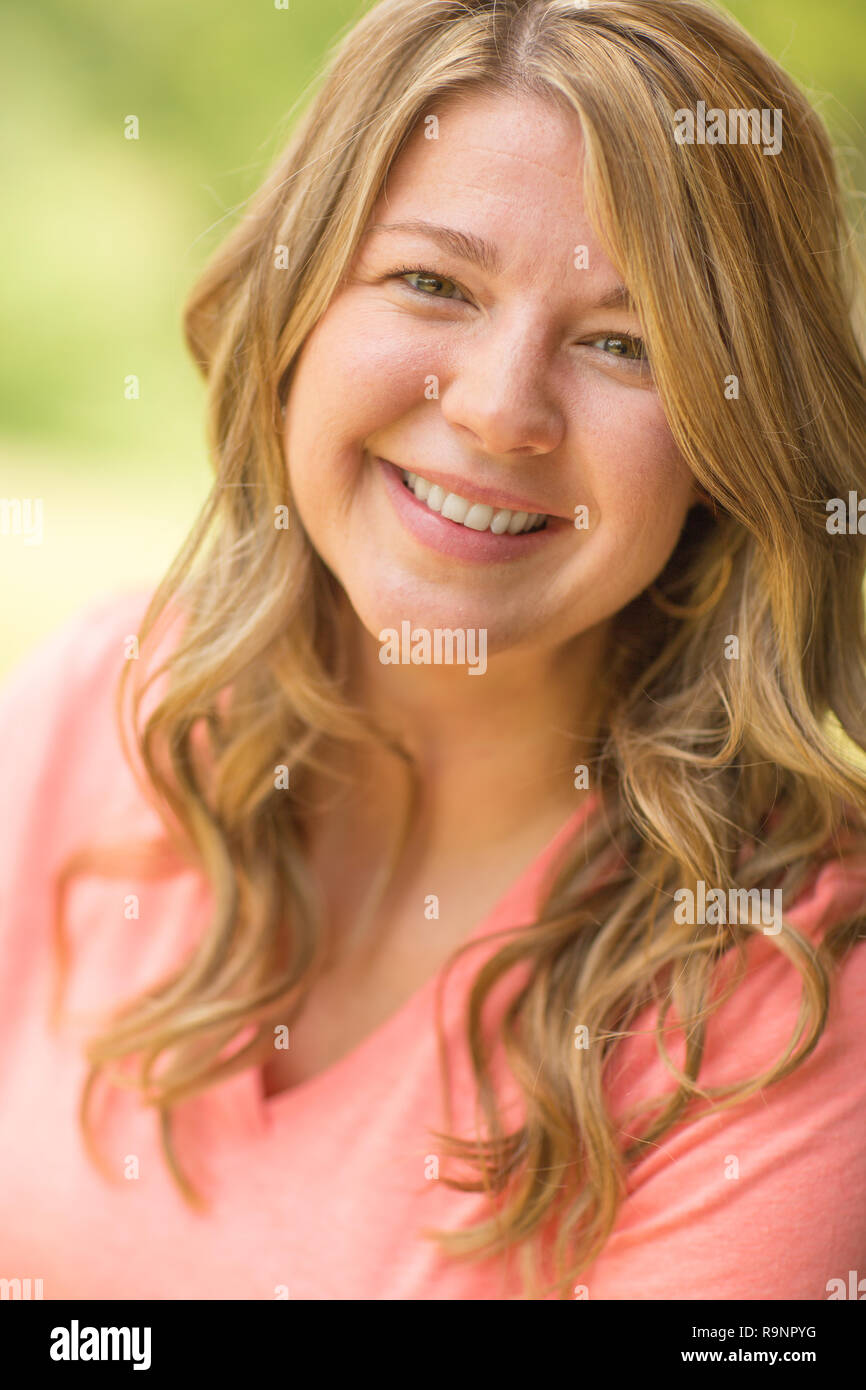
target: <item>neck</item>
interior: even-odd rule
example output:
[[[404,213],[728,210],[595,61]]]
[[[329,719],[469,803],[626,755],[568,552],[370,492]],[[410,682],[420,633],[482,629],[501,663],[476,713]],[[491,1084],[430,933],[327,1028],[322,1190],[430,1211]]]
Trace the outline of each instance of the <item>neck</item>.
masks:
[[[352,659],[351,697],[406,749],[418,768],[421,798],[419,817],[428,854],[466,857],[516,836],[531,823],[553,832],[579,805],[585,793],[575,788],[575,766],[592,764],[605,703],[603,675],[608,625],[602,624],[554,649],[527,648],[489,655],[484,674],[471,675],[466,665],[381,664],[379,643],[355,620]],[[354,750],[343,765],[358,776],[357,806],[372,844],[393,835],[405,808],[405,774],[395,756],[379,746]]]

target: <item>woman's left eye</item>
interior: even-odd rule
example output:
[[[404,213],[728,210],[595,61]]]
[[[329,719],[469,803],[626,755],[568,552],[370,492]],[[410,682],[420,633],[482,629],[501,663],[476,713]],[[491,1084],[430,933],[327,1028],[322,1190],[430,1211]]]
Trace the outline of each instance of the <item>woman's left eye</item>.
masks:
[[[643,339],[627,335],[605,335],[589,342],[590,347],[605,344],[610,345],[609,354],[634,363],[641,363],[647,361],[646,347]]]

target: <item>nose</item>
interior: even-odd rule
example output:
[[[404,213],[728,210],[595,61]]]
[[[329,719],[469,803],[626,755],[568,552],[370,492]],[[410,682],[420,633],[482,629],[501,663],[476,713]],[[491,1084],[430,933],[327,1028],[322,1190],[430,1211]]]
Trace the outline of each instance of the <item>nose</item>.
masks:
[[[452,426],[473,436],[474,448],[495,456],[548,454],[560,445],[566,428],[562,410],[555,398],[550,378],[550,357],[540,326],[514,320],[496,327],[488,323],[482,331],[460,344],[452,357],[453,368],[443,391],[440,386],[440,406],[443,414]]]

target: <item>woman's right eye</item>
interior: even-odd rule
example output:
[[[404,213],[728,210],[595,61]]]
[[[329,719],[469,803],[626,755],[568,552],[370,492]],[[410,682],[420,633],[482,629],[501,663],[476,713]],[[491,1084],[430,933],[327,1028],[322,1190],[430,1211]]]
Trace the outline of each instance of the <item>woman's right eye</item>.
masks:
[[[414,267],[401,267],[389,272],[390,277],[406,279],[410,276],[414,276],[423,283],[438,285],[450,285],[457,289],[459,298],[463,298],[462,293],[454,280],[424,268]],[[439,295],[420,288],[410,283],[409,288],[425,298],[455,298],[451,295]]]

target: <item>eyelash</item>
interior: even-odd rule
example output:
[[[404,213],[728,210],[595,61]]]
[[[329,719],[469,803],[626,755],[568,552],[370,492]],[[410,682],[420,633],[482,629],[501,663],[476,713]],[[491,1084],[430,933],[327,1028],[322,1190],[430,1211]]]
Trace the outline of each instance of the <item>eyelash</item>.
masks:
[[[614,354],[614,358],[629,367],[641,367],[647,364],[645,343],[642,338],[627,334],[603,334],[593,341],[590,346],[599,341],[626,343],[640,349],[640,355],[635,357],[619,357]],[[398,278],[411,274],[453,283],[462,293],[462,289],[456,280],[428,267],[403,265],[396,267],[386,273],[388,278]],[[409,290],[422,297],[435,300],[438,296],[418,290],[413,286],[407,285]],[[456,300],[451,302],[468,302]]]

